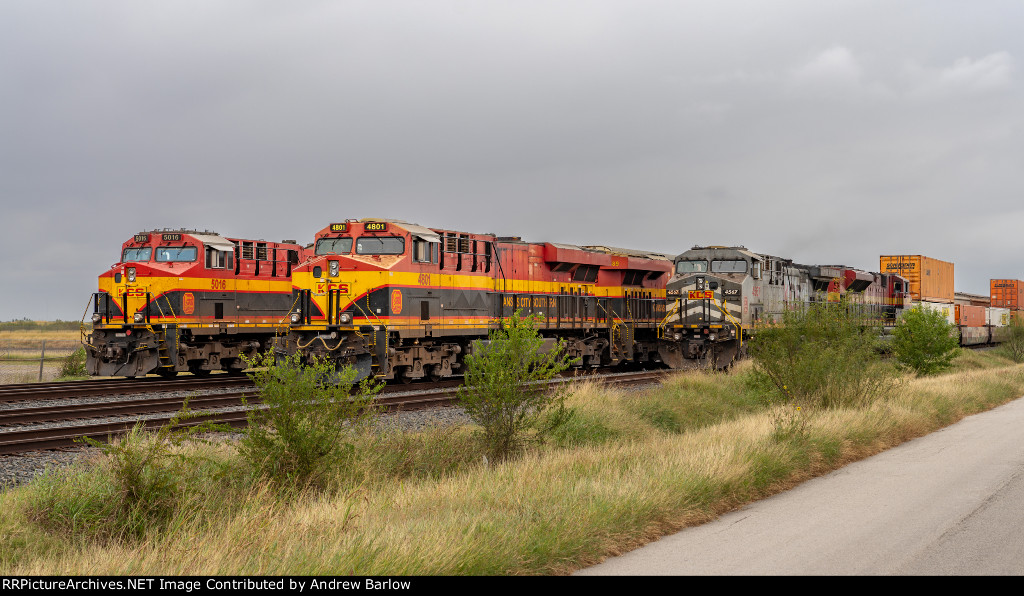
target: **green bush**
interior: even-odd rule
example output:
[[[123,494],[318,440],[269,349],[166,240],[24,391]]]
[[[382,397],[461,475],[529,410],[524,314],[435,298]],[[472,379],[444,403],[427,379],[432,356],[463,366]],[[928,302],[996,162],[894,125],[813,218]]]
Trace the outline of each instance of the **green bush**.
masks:
[[[487,454],[497,462],[512,457],[532,442],[542,442],[551,432],[565,424],[573,412],[564,405],[568,387],[562,385],[552,388],[546,382],[568,368],[573,359],[566,355],[564,344],[559,341],[551,351],[540,353],[544,340],[535,327],[539,320],[537,316],[522,318],[517,310],[513,317],[503,321],[502,328],[491,333],[488,342],[479,342],[466,357],[465,383],[458,393],[462,405],[472,420],[482,428],[481,434]]]
[[[896,381],[893,370],[882,362],[877,350],[880,328],[862,312],[860,305],[844,303],[812,303],[802,308],[785,311],[781,325],[759,330],[750,343],[749,350],[753,363],[751,388],[762,387],[770,403],[784,403],[802,406],[841,407],[868,404]]]
[[[80,347],[74,352],[65,358],[58,373],[58,377],[62,378],[71,377],[77,377],[88,376],[86,365],[86,354],[84,348]]]
[[[114,441],[105,443],[87,437],[82,441],[101,450],[106,457],[89,470],[74,470],[51,471],[36,480],[36,487],[29,505],[29,517],[47,529],[64,532],[70,535],[104,539],[138,539],[164,528],[176,514],[181,512],[183,502],[194,492],[186,487],[200,475],[201,458],[185,455],[177,448],[187,441],[195,441],[197,433],[219,429],[214,424],[206,423],[185,428],[176,428],[178,424],[199,415],[188,410],[187,399],[183,410],[165,425],[154,432],[147,432],[140,420],[128,433]]]
[[[246,361],[253,371],[247,373],[258,389],[262,406],[249,411],[248,426],[238,444],[239,454],[255,473],[279,483],[299,487],[322,487],[331,476],[332,468],[351,462],[353,442],[344,440],[346,433],[354,430],[371,415],[374,396],[384,386],[369,378],[360,383],[355,395],[349,395],[357,372],[350,366],[337,371],[331,361],[314,359],[304,366],[297,353],[283,362],[276,362],[273,353],[269,351]]]
[[[1015,362],[1019,363],[1024,362],[1024,321],[1014,315],[1006,331],[1007,335],[1005,337],[1001,351]]]
[[[951,368],[953,360],[959,352],[959,340],[956,334],[956,329],[939,311],[914,308],[905,313],[893,331],[892,352],[897,362],[902,368],[913,371],[919,376],[935,374]]]

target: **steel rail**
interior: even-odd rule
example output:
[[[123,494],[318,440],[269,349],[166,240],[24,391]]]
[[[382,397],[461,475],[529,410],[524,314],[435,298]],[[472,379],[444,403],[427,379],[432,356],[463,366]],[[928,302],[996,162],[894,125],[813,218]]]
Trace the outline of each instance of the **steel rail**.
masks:
[[[25,424],[30,420],[34,422],[61,420],[106,416],[161,412],[161,415],[145,419],[125,419],[120,421],[69,426],[17,430],[0,432],[0,455],[39,450],[73,447],[83,437],[99,439],[126,433],[140,421],[145,428],[155,428],[167,424],[177,415],[185,397],[153,398],[124,403],[88,404],[73,406],[53,406],[0,411],[0,425]],[[242,397],[252,404],[258,403],[259,399],[253,392],[228,393],[189,397],[189,404],[195,415],[178,426],[193,426],[208,421],[225,424],[237,428],[244,427],[248,414],[247,410],[202,414],[199,409],[240,406]],[[454,404],[457,400],[458,386],[419,391],[408,395],[384,395],[374,399],[374,406],[383,412],[420,409]],[[667,372],[646,372],[615,375],[593,375],[594,379],[610,385],[625,386],[658,382],[664,379]],[[569,383],[581,377],[567,377],[550,381],[556,384]],[[408,385],[388,386],[394,392],[408,391]]]
[[[0,385],[0,403],[7,403],[46,399],[54,399],[95,395],[116,395],[168,391],[196,390],[251,385],[252,381],[246,377],[238,377],[219,375],[215,377],[186,377],[178,379],[151,378],[139,379],[113,379]]]

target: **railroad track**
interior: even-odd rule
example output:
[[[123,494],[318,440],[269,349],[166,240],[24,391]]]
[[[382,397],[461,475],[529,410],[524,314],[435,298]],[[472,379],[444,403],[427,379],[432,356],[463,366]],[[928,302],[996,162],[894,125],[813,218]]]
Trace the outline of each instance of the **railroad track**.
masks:
[[[244,399],[251,406],[258,406],[260,400],[253,387],[246,390],[197,396],[147,398],[104,403],[55,405],[0,410],[0,427],[19,425],[40,424],[71,420],[81,422],[70,426],[5,430],[0,432],[0,455],[30,451],[73,447],[84,437],[102,440],[125,433],[140,420],[147,429],[166,425],[181,409],[186,399],[195,415],[178,426],[193,426],[210,421],[236,428],[245,427],[247,418],[247,408],[242,408]],[[434,384],[427,390],[412,391],[409,385],[388,385],[375,401],[376,407],[385,412],[452,405],[457,400],[457,390],[462,381],[449,380]],[[606,375],[587,375],[611,385],[628,386],[660,382],[666,375],[665,370]],[[123,417],[115,422],[88,422],[89,419]],[[203,414],[203,409],[238,408],[234,410]],[[576,377],[566,377],[552,382],[561,383],[574,381]],[[143,419],[137,417],[143,414],[151,416]]]
[[[252,386],[252,382],[246,377],[239,377],[224,375],[216,375],[208,377],[185,377],[173,379],[150,377],[139,379],[98,379],[94,380],[0,385],[0,403],[11,403],[47,399],[53,399],[102,395],[106,396],[167,391],[183,391]]]

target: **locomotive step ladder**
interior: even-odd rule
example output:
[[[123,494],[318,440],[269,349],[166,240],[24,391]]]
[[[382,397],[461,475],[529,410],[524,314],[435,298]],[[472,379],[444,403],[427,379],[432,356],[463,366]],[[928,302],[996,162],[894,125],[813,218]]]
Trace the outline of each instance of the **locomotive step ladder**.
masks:
[[[159,367],[168,370],[173,370],[175,366],[175,362],[170,353],[167,340],[167,332],[166,328],[155,330],[157,340]]]

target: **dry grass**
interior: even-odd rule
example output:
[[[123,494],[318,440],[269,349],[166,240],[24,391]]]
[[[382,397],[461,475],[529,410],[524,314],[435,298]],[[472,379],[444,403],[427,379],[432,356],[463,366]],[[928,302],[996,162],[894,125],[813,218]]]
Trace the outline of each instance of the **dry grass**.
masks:
[[[779,413],[737,398],[713,421],[683,419],[710,396],[743,390],[741,375],[683,375],[645,398],[663,411],[654,417],[638,395],[583,384],[570,400],[582,418],[557,443],[518,461],[488,467],[474,460],[457,461],[442,475],[408,473],[351,484],[334,493],[284,497],[266,484],[252,484],[240,492],[224,492],[231,504],[216,511],[182,514],[166,528],[142,541],[102,544],[63,535],[49,535],[25,524],[18,512],[26,508],[32,488],[8,492],[0,500],[0,574],[335,574],[383,575],[402,574],[562,574],[625,551],[686,526],[702,523],[739,506],[1012,399],[1024,393],[1024,365],[1007,366],[994,357],[966,355],[956,372],[936,378],[909,380],[889,396],[869,407],[782,413],[799,418],[799,431],[779,439]],[[466,446],[455,432],[452,445]],[[672,416],[680,417],[681,427],[671,425]],[[440,433],[431,441],[450,441]]]

